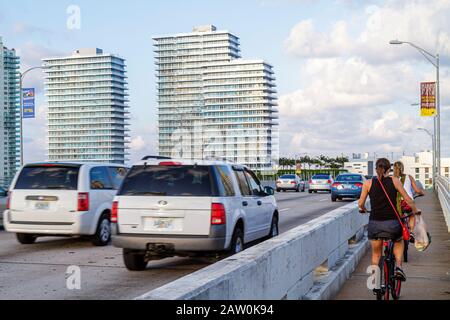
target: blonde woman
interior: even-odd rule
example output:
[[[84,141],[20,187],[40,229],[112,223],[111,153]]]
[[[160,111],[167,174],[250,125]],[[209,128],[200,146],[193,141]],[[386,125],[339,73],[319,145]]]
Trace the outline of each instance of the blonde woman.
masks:
[[[410,198],[414,200],[414,193],[424,195],[423,190],[419,189],[417,185],[416,180],[410,175],[406,175],[404,172],[404,164],[400,161],[394,162],[394,171],[393,175],[401,181],[404,188]],[[405,203],[401,195],[398,192],[397,197],[397,206],[399,213],[411,213],[412,209]],[[415,216],[411,215],[409,219],[409,224],[411,232],[413,232],[415,225]]]

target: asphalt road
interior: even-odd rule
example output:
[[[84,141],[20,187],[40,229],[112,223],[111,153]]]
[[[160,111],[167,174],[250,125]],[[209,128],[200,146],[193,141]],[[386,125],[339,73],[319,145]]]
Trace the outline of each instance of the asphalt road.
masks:
[[[194,258],[171,258],[150,262],[146,271],[140,272],[130,272],[123,266],[121,249],[112,246],[102,247],[93,247],[89,240],[77,238],[39,238],[34,245],[21,245],[15,240],[15,235],[0,231],[0,299],[132,299],[144,293],[204,267],[211,263],[208,259]],[[342,202],[332,203],[329,194],[315,194],[287,192],[276,195],[280,213],[280,233],[300,225],[349,202]],[[66,285],[67,268],[73,265],[80,267],[81,275],[81,289],[68,290]]]

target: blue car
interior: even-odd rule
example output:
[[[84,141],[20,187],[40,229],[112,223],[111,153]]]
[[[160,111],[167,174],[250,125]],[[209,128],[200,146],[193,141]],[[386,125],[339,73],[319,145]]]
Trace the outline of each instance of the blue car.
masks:
[[[341,200],[345,198],[359,199],[361,195],[363,183],[367,180],[362,174],[356,174],[347,173],[343,174],[340,174],[335,180],[331,187],[331,198],[334,203],[337,199]]]

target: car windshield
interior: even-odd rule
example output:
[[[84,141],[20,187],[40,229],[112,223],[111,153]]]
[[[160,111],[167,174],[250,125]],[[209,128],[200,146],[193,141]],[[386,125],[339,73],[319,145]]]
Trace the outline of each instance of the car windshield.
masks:
[[[341,175],[337,177],[336,181],[343,182],[360,182],[362,181],[362,177],[359,175]]]
[[[195,166],[188,165],[184,166],[134,166],[127,175],[124,180],[121,189],[118,194],[124,196],[195,196],[199,197],[206,196],[212,196],[212,191],[209,166]]]
[[[79,166],[42,165],[44,166],[27,166],[23,168],[16,182],[14,189],[43,189],[66,190],[77,190],[78,184],[78,180]]]
[[[330,176],[329,175],[321,174],[317,174],[319,175],[315,175],[311,178],[314,179],[320,179],[318,180],[323,179],[330,179]]]
[[[284,175],[279,178],[281,179],[295,179],[295,175]]]

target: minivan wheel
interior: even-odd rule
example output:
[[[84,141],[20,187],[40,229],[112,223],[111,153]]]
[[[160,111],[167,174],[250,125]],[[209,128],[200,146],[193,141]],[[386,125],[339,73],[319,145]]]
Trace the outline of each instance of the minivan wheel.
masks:
[[[278,217],[277,216],[273,216],[271,226],[270,233],[268,237],[269,239],[275,237],[279,235]]]
[[[92,238],[92,243],[96,246],[107,246],[111,238],[111,227],[109,217],[107,214],[103,214],[100,218],[97,228],[96,232]]]
[[[16,233],[16,237],[19,243],[24,244],[32,244],[35,242],[37,237],[31,234],[20,233]]]
[[[123,249],[123,257],[124,263],[127,269],[131,271],[141,271],[146,269],[148,263],[145,259],[145,253],[143,253],[128,249]]]
[[[243,234],[242,230],[238,227],[239,228],[236,228],[233,234],[231,243],[230,252],[232,254],[236,254],[244,250],[244,243]]]

